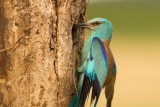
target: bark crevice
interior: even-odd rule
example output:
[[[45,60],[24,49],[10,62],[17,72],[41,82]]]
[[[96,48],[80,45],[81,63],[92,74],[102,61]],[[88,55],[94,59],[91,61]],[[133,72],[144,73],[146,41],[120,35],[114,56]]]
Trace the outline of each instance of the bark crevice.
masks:
[[[8,24],[8,20],[5,16],[4,1],[2,0],[0,0],[0,49],[5,49],[6,47],[6,43],[5,45],[6,40],[5,33],[5,28],[7,28]],[[6,64],[8,59],[7,56],[7,52],[4,52],[0,53],[0,79],[6,78],[5,71],[7,70],[5,70],[7,65]]]

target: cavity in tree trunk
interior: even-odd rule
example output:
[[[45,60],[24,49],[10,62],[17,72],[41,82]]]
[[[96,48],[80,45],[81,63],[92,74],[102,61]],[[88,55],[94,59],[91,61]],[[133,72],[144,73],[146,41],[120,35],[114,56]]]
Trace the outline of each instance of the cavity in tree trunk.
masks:
[[[70,101],[75,90],[73,81],[76,68],[78,65],[79,54],[83,44],[83,31],[79,30],[78,34],[76,29],[73,29],[73,25],[79,22],[83,22],[85,18],[85,13],[87,2],[87,0],[0,0],[0,106],[3,107],[67,107]]]

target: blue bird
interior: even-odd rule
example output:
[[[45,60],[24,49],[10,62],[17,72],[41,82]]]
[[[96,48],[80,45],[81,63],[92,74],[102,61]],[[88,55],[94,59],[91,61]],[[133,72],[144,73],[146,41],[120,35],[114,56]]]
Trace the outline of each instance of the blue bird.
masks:
[[[105,95],[107,100],[107,104],[106,107],[111,107],[111,103],[113,98],[115,81],[116,75],[116,65],[110,47],[110,43],[112,36],[112,23],[107,20],[103,18],[95,18],[85,23],[81,23],[77,25],[78,27],[85,28],[92,30],[92,31],[91,35],[89,39],[85,44],[82,50],[81,61],[81,66],[77,69],[80,74],[80,78],[78,86],[78,90],[77,94],[74,95],[72,100],[70,104],[70,107],[84,107],[86,101],[88,96],[91,89],[92,87],[91,98],[91,104],[94,103],[94,107],[96,107],[100,94],[102,89],[105,88]]]

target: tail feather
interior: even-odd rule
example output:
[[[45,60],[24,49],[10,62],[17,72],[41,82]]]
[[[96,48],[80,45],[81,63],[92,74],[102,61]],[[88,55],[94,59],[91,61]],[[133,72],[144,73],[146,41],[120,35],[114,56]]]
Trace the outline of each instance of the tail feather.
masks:
[[[70,104],[70,107],[84,107],[87,97],[88,95],[89,97],[89,93],[91,89],[92,86],[91,102],[90,104],[92,104],[94,101],[95,99],[94,107],[96,107],[100,94],[101,90],[100,85],[98,81],[97,77],[95,74],[95,78],[94,80],[90,80],[90,79],[89,77],[85,75],[84,77],[83,84],[81,90],[78,91],[78,94],[74,95],[74,96]]]
[[[79,105],[80,107],[84,107],[85,102],[91,88],[91,83],[89,77],[85,75],[83,84],[81,94],[80,93]]]
[[[78,107],[78,96],[76,95],[74,95],[69,107]]]
[[[96,77],[94,81],[93,82],[93,89],[92,93],[91,102],[92,103],[96,96],[96,100],[94,106],[96,107],[100,94],[101,90],[97,77]]]

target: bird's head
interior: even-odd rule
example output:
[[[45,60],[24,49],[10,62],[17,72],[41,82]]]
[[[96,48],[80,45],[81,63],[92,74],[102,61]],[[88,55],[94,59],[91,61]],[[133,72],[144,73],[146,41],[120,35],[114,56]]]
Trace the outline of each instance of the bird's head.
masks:
[[[78,27],[85,28],[92,30],[92,32],[95,36],[99,36],[101,38],[108,39],[106,40],[111,40],[112,32],[112,26],[111,22],[106,19],[102,18],[94,18],[90,20],[85,23],[80,23],[79,22]]]

